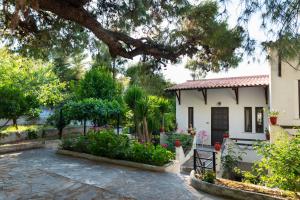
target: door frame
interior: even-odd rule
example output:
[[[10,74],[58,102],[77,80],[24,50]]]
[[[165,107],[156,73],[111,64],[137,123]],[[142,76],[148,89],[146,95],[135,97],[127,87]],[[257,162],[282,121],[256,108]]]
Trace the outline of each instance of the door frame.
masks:
[[[227,120],[227,130],[225,131],[229,131],[229,107],[211,107],[211,146],[215,145],[213,143],[213,114],[212,110],[215,108],[223,108],[227,109],[227,117],[228,115]]]

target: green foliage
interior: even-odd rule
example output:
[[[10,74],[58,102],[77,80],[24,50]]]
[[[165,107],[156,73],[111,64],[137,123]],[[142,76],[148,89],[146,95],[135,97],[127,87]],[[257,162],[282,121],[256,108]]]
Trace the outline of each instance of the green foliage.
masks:
[[[95,124],[102,125],[107,124],[108,120],[117,118],[117,115],[123,116],[125,111],[125,107],[122,101],[120,102],[116,100],[110,100],[112,101],[91,98],[87,98],[79,101],[71,101],[66,104],[65,104],[63,109],[66,114],[66,119],[69,120],[76,120],[80,121],[85,120],[92,120]]]
[[[38,138],[38,134],[36,129],[29,129],[27,132],[27,138],[30,140],[37,139]]]
[[[155,165],[161,166],[171,161],[174,157],[174,156],[171,152],[160,146],[159,145],[155,147],[154,145],[150,144],[141,144],[137,142],[133,142],[130,148],[130,154],[129,156],[131,160],[138,162]]]
[[[299,149],[300,145],[300,137],[295,137],[291,139],[283,138],[274,142],[273,144],[266,142],[259,144],[256,148],[257,152],[262,156],[262,160],[256,163],[253,174],[257,177],[259,177],[260,183],[261,184],[271,187],[277,187],[285,190],[300,191],[300,153]]]
[[[39,112],[38,108],[41,106],[54,106],[61,102],[64,98],[62,91],[64,90],[65,84],[60,82],[56,75],[54,74],[50,65],[44,64],[40,61],[31,60],[14,54],[9,53],[6,49],[0,49],[0,94],[2,98],[0,100],[0,118],[14,119],[15,120],[23,115],[33,117],[38,116]]]
[[[70,116],[67,115],[70,114],[66,112],[68,112],[67,107],[62,106],[62,107],[56,109],[52,115],[47,119],[47,123],[52,125],[58,129],[59,131],[59,135],[61,138],[62,134],[62,130],[70,123]]]
[[[61,82],[65,82],[70,84],[70,82],[80,80],[84,74],[84,65],[82,62],[86,57],[86,55],[82,53],[75,53],[69,56],[67,56],[63,53],[57,52],[53,59],[52,58],[53,66],[53,70],[55,73],[59,78]]]
[[[124,100],[128,106],[128,107],[134,111],[135,111],[137,104],[138,101],[144,96],[145,96],[145,92],[141,87],[134,85],[132,86],[130,86],[126,91],[124,96]]]
[[[99,67],[95,67],[86,73],[83,79],[79,81],[79,85],[77,90],[77,94],[80,99],[89,98],[107,99],[108,100],[116,99],[120,96],[121,92],[122,89],[120,84],[115,81],[112,76],[111,73]]]
[[[244,171],[243,173],[242,171],[242,181],[246,183],[257,184],[255,185],[260,184],[260,180],[259,176],[255,174],[248,171]]]
[[[230,29],[225,20],[220,17],[218,6],[215,1],[206,1],[192,2],[184,0],[170,1],[129,1],[124,0],[116,1],[95,1],[91,4],[85,1],[76,1],[62,0],[52,4],[45,4],[39,6],[29,1],[5,1],[1,7],[3,12],[0,16],[5,22],[0,24],[0,29],[5,30],[13,26],[14,32],[4,31],[3,36],[11,48],[28,55],[46,58],[53,57],[55,51],[68,52],[82,52],[86,49],[96,55],[98,47],[95,41],[96,37],[107,45],[112,57],[119,56],[130,58],[141,55],[146,60],[156,58],[152,68],[156,68],[161,63],[165,63],[169,60],[174,61],[186,55],[191,57],[205,70],[217,70],[236,65],[239,56],[236,50],[241,44],[243,33],[239,28]],[[96,22],[92,27],[90,21]],[[85,16],[78,19],[78,15]]]
[[[0,118],[11,119],[16,120],[21,116],[27,116],[34,117],[38,115],[39,111],[39,104],[36,98],[34,98],[31,96],[26,96],[20,89],[9,86],[5,85],[7,86],[4,86],[0,87]]]
[[[292,58],[299,55],[300,45],[300,37],[299,39],[300,27],[299,19],[300,13],[300,5],[298,0],[250,0],[252,1],[244,0],[239,0],[241,7],[242,11],[238,19],[238,23],[248,32],[251,27],[249,24],[253,16],[258,15],[262,18],[261,23],[256,25],[263,29],[268,36],[268,41],[264,45],[269,46],[278,49],[282,57],[287,59]],[[253,42],[248,34],[246,42],[251,46]],[[227,4],[230,0],[219,0]],[[274,42],[270,43],[269,38],[272,38]]]
[[[202,176],[203,177],[201,177],[203,181],[214,184],[215,183],[216,175],[213,171],[209,170],[206,170]]]
[[[148,94],[158,96],[171,97],[175,97],[165,92],[165,89],[171,86],[171,83],[166,80],[165,79],[163,75],[160,71],[154,71],[152,66],[150,62],[143,63],[141,62],[136,65],[132,66],[131,66],[126,70],[125,75],[129,77],[130,77],[130,85],[137,85],[141,87]]]
[[[233,145],[228,145],[227,148],[227,154],[222,156],[221,159],[222,167],[224,168],[224,172],[223,176],[230,178],[234,178],[231,176],[234,176],[234,168],[237,167],[238,164],[241,160],[242,162],[242,155],[246,152],[240,151],[239,152],[235,151],[235,150]]]
[[[185,152],[192,148],[193,138],[191,135],[183,134],[169,134],[167,140],[167,149],[173,152],[175,152],[175,141],[178,139],[180,142],[184,151]]]
[[[169,162],[174,158],[174,154],[164,148],[159,146],[155,147],[151,144],[141,144],[137,142],[130,142],[126,135],[117,135],[111,130],[106,130],[99,132],[92,132],[85,136],[81,136],[77,138],[70,139],[64,139],[61,146],[63,149],[81,152],[87,153],[99,156],[132,161],[161,166]]]
[[[16,132],[25,132],[29,130],[33,130],[38,131],[42,129],[44,127],[40,125],[21,125],[17,127],[19,128],[17,130],[15,126],[5,126],[1,131],[1,133],[6,134],[8,134]]]

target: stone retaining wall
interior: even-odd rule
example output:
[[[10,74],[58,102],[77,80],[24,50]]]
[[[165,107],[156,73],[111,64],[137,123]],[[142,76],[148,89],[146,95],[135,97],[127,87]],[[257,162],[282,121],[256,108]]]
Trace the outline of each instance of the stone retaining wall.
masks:
[[[26,150],[39,148],[43,148],[45,145],[46,144],[42,141],[37,141],[33,142],[26,142],[22,143],[14,144],[1,145],[0,148],[0,154],[3,154],[8,153],[21,151]]]
[[[195,177],[195,173],[193,169],[190,175],[191,185],[198,190],[215,195],[216,195],[232,199],[243,200],[283,200],[284,198],[270,196],[265,194],[252,192],[248,191],[235,189],[219,185],[213,184],[206,182],[200,180]]]
[[[0,144],[12,143],[26,140],[28,135],[27,131],[22,131],[24,132],[15,132],[7,134],[2,134],[0,138]],[[63,135],[65,135],[73,133],[83,133],[83,127],[65,127],[63,131]],[[53,137],[58,135],[58,130],[54,128],[50,129],[45,129],[45,137]],[[39,130],[37,134],[38,134],[39,137],[42,137],[42,130]],[[87,131],[89,128],[91,127],[87,127]]]

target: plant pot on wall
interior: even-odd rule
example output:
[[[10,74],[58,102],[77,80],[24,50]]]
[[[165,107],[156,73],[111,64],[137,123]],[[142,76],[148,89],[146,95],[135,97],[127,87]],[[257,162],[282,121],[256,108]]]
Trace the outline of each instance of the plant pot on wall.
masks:
[[[269,117],[270,122],[272,125],[276,125],[277,123],[277,117],[276,117],[272,116],[274,117]]]
[[[226,132],[223,134],[223,138],[229,138],[229,134],[230,133]]]
[[[217,141],[214,145],[214,147],[216,151],[220,151],[221,149],[221,144],[218,142]]]
[[[181,145],[181,143],[179,139],[176,139],[175,142],[175,147],[180,147]]]

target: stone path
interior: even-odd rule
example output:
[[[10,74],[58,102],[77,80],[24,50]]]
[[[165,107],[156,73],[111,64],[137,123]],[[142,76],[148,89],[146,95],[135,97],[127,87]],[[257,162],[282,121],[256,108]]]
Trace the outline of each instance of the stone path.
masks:
[[[15,199],[80,199],[84,200],[95,199],[146,199],[166,200],[170,199],[183,200],[190,200],[197,199],[206,200],[215,199],[217,200],[221,198],[198,192],[187,183],[187,177],[178,174],[151,172],[102,163],[97,163],[82,159],[68,157],[55,154],[54,148],[30,150],[11,154],[0,155],[0,199],[10,200]]]

